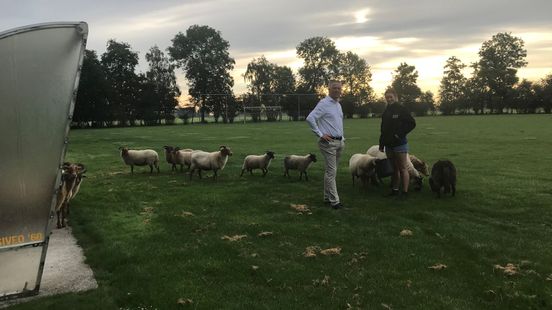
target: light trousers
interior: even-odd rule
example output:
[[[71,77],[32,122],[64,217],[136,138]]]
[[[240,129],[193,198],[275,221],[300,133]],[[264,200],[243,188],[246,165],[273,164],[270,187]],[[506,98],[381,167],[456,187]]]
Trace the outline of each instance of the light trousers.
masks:
[[[337,189],[336,180],[338,162],[342,152],[344,150],[345,144],[342,140],[334,140],[330,141],[320,140],[318,144],[325,161],[324,186],[324,200],[329,201],[331,205],[334,205],[340,202],[340,201]]]

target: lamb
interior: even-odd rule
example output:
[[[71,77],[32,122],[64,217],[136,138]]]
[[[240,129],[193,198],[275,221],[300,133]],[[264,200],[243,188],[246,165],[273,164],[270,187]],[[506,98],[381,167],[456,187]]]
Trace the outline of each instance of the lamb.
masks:
[[[431,188],[433,192],[437,193],[437,197],[440,198],[441,196],[441,188],[443,188],[444,195],[450,192],[455,196],[456,186],[456,180],[457,172],[455,167],[453,163],[449,160],[444,159],[436,162],[433,166],[431,170],[431,175],[429,179],[429,183]]]
[[[131,173],[133,173],[134,166],[143,166],[148,165],[150,168],[150,173],[154,172],[153,171],[153,167],[157,168],[158,173],[160,172],[159,167],[159,157],[157,152],[153,150],[149,149],[141,150],[130,150],[126,147],[121,147],[121,156],[125,164],[131,166]]]
[[[289,170],[300,170],[300,181],[302,178],[303,173],[307,182],[308,180],[307,169],[312,162],[316,162],[317,160],[315,155],[311,153],[304,156],[293,155],[289,155],[284,158],[284,168],[285,170],[284,175],[289,177]]]
[[[171,164],[171,171],[176,171],[177,169],[175,159],[175,152],[174,152],[176,148],[172,146],[163,146],[163,147],[165,151],[165,156],[167,163]],[[182,164],[181,167],[182,169]]]
[[[270,165],[272,159],[274,159],[274,152],[268,151],[263,155],[249,155],[245,157],[241,172],[240,177],[243,176],[244,171],[247,170],[252,174],[253,169],[261,169],[263,173],[263,178],[267,174],[269,165]]]
[[[232,155],[231,149],[225,146],[220,146],[219,151],[214,152],[194,151],[191,154],[191,162],[190,181],[195,170],[198,170],[199,177],[201,178],[201,170],[214,170],[214,179],[217,179],[217,170],[223,170],[225,166],[229,156],[233,156]]]
[[[355,183],[355,178],[360,178],[363,184],[367,184],[368,180],[373,178],[376,173],[376,164],[377,158],[367,154],[353,154],[349,161],[349,169],[351,173],[352,177],[353,187]]]
[[[74,198],[79,189],[83,174],[86,170],[82,164],[73,164],[65,162],[62,167],[61,185],[57,192],[57,199],[55,209],[57,217],[57,228],[61,228],[66,226],[66,219],[69,209],[68,209],[70,200]]]
[[[180,170],[183,171],[183,165],[187,165],[187,170],[189,170],[191,165],[191,158],[192,152],[195,150],[189,149],[181,149],[177,147],[173,151],[174,156],[175,160],[175,164],[181,165],[180,166]]]

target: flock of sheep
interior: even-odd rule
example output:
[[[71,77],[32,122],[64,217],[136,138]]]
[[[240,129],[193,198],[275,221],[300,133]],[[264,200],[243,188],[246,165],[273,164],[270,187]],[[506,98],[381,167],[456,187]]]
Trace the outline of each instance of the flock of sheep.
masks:
[[[183,149],[176,147],[168,146],[164,146],[166,160],[171,166],[172,171],[176,170],[179,165],[182,172],[184,164],[189,172],[190,180],[196,171],[201,179],[203,171],[213,171],[215,180],[218,172],[224,169],[229,156],[233,156],[230,148],[226,146],[220,146],[218,151],[210,152],[206,152],[201,150]],[[159,154],[154,150],[149,149],[141,150],[130,150],[125,147],[120,148],[122,158],[125,164],[131,167],[131,174],[134,170],[134,166],[149,166],[151,174],[155,167],[159,173]],[[262,155],[249,155],[245,157],[240,177],[246,171],[252,173],[256,169],[260,169],[264,177],[268,172],[268,168],[274,156],[275,152],[268,151]],[[300,170],[300,180],[304,174],[307,181],[308,179],[307,170],[311,163],[316,161],[316,156],[313,154],[308,154],[304,156],[292,155],[284,157],[284,163],[285,175],[289,176],[289,170]]]
[[[171,166],[171,171],[176,171],[179,165],[182,172],[185,164],[191,179],[196,170],[199,177],[202,178],[202,171],[213,171],[215,181],[218,171],[223,170],[232,152],[228,146],[220,146],[218,151],[210,152],[168,146],[164,146],[166,160]],[[355,179],[360,179],[364,185],[370,182],[377,184],[382,182],[381,178],[391,175],[381,167],[388,162],[385,153],[379,151],[379,146],[375,145],[369,148],[366,153],[353,154],[349,161],[349,168],[354,186]],[[65,227],[66,218],[69,212],[69,202],[78,194],[86,169],[83,164],[65,162],[62,167],[61,185],[57,193],[57,200],[55,209],[57,216],[57,228]],[[439,160],[433,165],[429,182],[431,188],[440,198],[441,188],[446,193],[452,192],[454,197],[456,188],[456,170],[452,162],[445,160]],[[120,151],[121,158],[131,169],[132,174],[135,166],[149,166],[152,174],[154,167],[159,174],[159,154],[154,150],[149,149],[139,150],[133,150],[121,146]],[[284,176],[289,176],[289,170],[298,170],[300,173],[299,180],[304,176],[308,182],[307,170],[312,163],[317,161],[315,154],[310,153],[303,156],[297,155],[289,155],[284,157]],[[268,168],[275,155],[273,151],[268,151],[263,155],[248,155],[244,158],[240,178],[246,171],[252,174],[254,169],[260,169],[264,178],[268,172]],[[428,165],[422,160],[413,155],[409,154],[408,158],[409,172],[411,181],[415,183],[415,190],[421,190],[423,176],[429,176]]]
[[[219,150],[214,152],[207,152],[199,150],[186,149],[170,146],[164,146],[166,162],[171,165],[173,172],[179,164],[181,172],[185,164],[189,171],[190,180],[196,170],[201,179],[201,172],[213,170],[215,180],[217,177],[217,172],[224,169],[229,156],[232,156],[232,151],[227,146],[220,146]],[[349,161],[349,169],[354,184],[356,179],[361,179],[362,183],[367,184],[369,180],[374,184],[381,183],[381,178],[390,175],[377,168],[387,161],[386,154],[380,151],[378,146],[374,145],[369,148],[366,153],[353,154]],[[444,188],[445,193],[452,191],[454,196],[455,188],[456,170],[450,161],[438,161],[433,169],[429,186],[440,195],[440,188]],[[157,152],[151,149],[141,150],[130,150],[125,147],[121,147],[121,156],[125,164],[131,166],[131,174],[136,166],[148,165],[152,174],[154,167],[159,171],[159,156]],[[289,176],[289,170],[299,170],[301,180],[304,175],[308,182],[307,170],[311,163],[318,161],[313,153],[302,156],[296,155],[289,155],[284,157],[284,176]],[[251,173],[256,169],[261,169],[263,177],[267,174],[269,165],[274,158],[274,152],[268,151],[262,155],[247,155],[243,163],[240,178],[246,170]],[[429,176],[428,166],[424,161],[409,153],[408,162],[410,178],[415,184],[415,190],[421,190],[423,176]]]

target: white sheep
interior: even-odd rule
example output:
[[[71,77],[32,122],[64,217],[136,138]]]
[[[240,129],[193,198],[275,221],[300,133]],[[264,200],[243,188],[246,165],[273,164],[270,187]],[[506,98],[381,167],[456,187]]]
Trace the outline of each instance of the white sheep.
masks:
[[[123,160],[126,165],[130,165],[131,169],[131,173],[133,173],[134,166],[142,166],[149,165],[151,174],[153,171],[153,167],[157,168],[158,173],[160,172],[159,167],[159,157],[157,152],[153,150],[149,149],[141,150],[130,150],[126,147],[121,147],[121,156]]]
[[[201,179],[201,170],[214,170],[214,179],[217,179],[217,170],[223,170],[225,166],[229,156],[233,155],[232,154],[231,150],[225,146],[220,146],[220,150],[215,152],[193,151],[191,154],[191,163],[190,180],[195,170],[198,170],[199,176]]]
[[[240,177],[243,176],[244,171],[248,171],[252,174],[253,169],[261,169],[263,173],[263,178],[267,174],[269,165],[270,165],[272,159],[274,159],[274,152],[268,151],[263,155],[249,155],[245,157],[241,172]]]
[[[183,165],[187,165],[187,170],[189,170],[191,165],[191,158],[192,152],[195,150],[189,149],[183,149],[175,148],[173,151],[174,160],[176,164],[180,165],[180,170],[183,171]]]
[[[422,175],[427,176],[429,175],[428,168],[427,164],[422,160],[413,155],[408,154],[407,159],[408,170],[410,177],[410,179],[416,182],[416,186],[415,190],[420,190],[422,185]],[[387,158],[386,153],[379,151],[379,145],[373,145],[368,149],[366,153],[381,160]]]
[[[285,168],[284,176],[290,177],[289,170],[300,170],[300,180],[302,179],[302,175],[304,174],[307,182],[308,180],[307,169],[312,162],[316,162],[317,160],[315,155],[311,153],[304,156],[293,155],[289,155],[284,158],[284,170]]]
[[[368,154],[353,154],[349,161],[349,169],[351,173],[352,177],[353,187],[355,183],[355,178],[360,178],[363,184],[367,184],[368,180],[374,177],[376,172],[376,162],[377,158],[372,156]]]

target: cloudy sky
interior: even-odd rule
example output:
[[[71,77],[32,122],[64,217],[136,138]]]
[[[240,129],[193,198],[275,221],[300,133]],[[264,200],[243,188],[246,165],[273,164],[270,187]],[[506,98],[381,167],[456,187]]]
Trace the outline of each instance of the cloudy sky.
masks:
[[[221,31],[223,38],[230,42],[230,54],[237,61],[233,72],[236,94],[246,90],[242,75],[251,59],[265,55],[269,61],[291,67],[296,71],[302,62],[295,56],[295,48],[301,41],[314,36],[330,37],[341,51],[351,51],[366,59],[372,68],[373,78],[372,85],[379,95],[391,81],[393,71],[402,61],[415,66],[419,73],[418,83],[422,90],[437,92],[445,60],[454,55],[467,64],[478,60],[477,53],[483,42],[499,32],[509,32],[523,39],[528,53],[528,66],[519,71],[519,77],[537,80],[552,72],[552,0],[507,1],[493,0],[390,0],[368,1],[338,0],[329,1],[283,0],[264,1],[242,0],[96,0],[85,1],[72,0],[0,0],[0,31],[30,24],[57,21],[87,21],[90,30],[87,48],[96,50],[100,56],[105,50],[106,40],[113,39],[129,43],[140,56],[139,71],[146,72],[147,66],[144,55],[152,45],[157,45],[164,51],[178,32],[184,32],[192,24],[207,25]],[[178,71],[179,83],[184,90],[186,82],[181,71]]]

